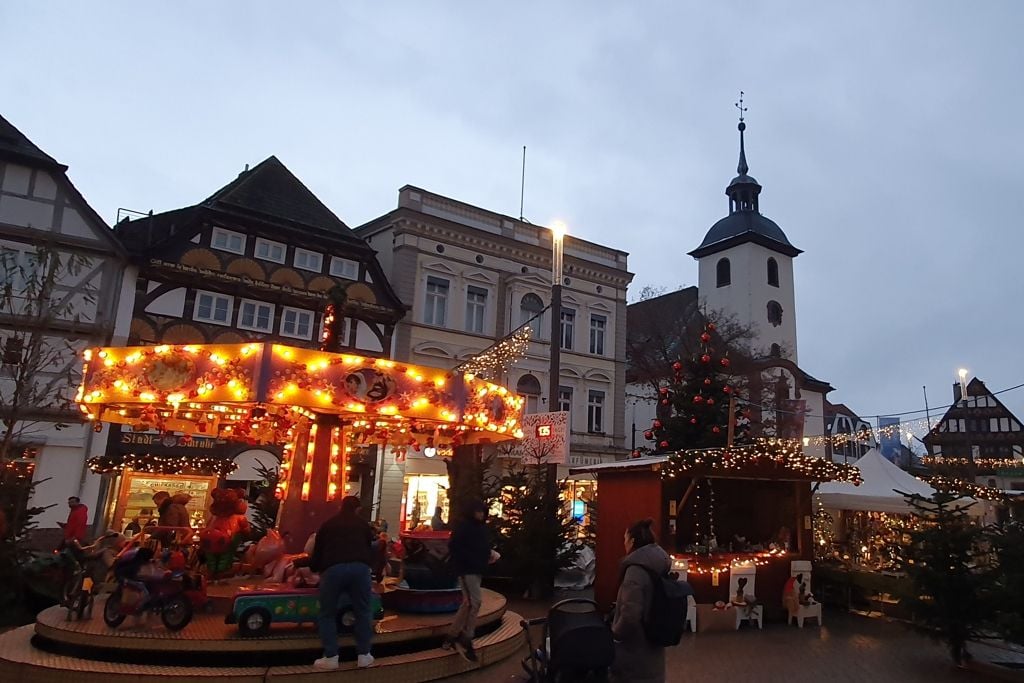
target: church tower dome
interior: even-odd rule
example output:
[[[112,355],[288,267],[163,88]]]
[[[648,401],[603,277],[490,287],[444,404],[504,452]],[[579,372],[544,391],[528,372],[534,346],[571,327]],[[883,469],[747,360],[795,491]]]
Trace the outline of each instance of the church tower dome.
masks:
[[[760,195],[763,187],[750,175],[745,150],[745,110],[742,95],[736,106],[741,110],[739,123],[740,145],[737,173],[724,192],[729,200],[729,214],[717,222],[709,229],[700,245],[688,254],[698,260],[699,295],[707,308],[732,318],[739,324],[753,328],[757,333],[754,343],[758,350],[788,358],[796,363],[795,298],[793,280],[793,258],[803,252],[791,244],[784,232],[775,222],[760,213]]]

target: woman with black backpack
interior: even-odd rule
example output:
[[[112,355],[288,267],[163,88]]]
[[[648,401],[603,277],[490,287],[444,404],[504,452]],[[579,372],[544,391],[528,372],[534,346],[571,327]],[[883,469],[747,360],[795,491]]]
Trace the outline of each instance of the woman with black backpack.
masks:
[[[627,554],[622,561],[621,581],[617,595],[612,630],[615,641],[615,658],[612,670],[614,680],[633,683],[665,683],[665,654],[663,645],[654,643],[648,634],[652,597],[659,588],[654,582],[668,576],[671,568],[671,558],[657,543],[651,527],[653,520],[647,518],[632,525],[624,533],[624,547]]]

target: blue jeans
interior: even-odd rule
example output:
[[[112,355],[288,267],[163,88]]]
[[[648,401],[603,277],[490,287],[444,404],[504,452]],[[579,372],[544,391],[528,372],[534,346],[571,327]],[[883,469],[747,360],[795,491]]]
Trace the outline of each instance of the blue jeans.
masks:
[[[372,639],[371,608],[372,586],[369,566],[360,562],[336,564],[320,574],[319,593],[320,611],[318,621],[318,628],[325,657],[333,657],[338,655],[337,617],[339,600],[343,592],[347,592],[350,597],[355,616],[354,633],[357,654],[369,654]]]

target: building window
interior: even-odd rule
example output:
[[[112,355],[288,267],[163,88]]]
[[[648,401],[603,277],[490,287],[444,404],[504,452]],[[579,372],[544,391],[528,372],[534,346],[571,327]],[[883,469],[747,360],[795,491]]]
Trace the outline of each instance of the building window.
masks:
[[[240,306],[240,311],[238,323],[239,328],[253,331],[264,332],[269,332],[272,330],[274,314],[274,305],[266,303],[246,300],[243,300]]]
[[[339,257],[332,257],[330,267],[330,274],[333,276],[351,280],[358,280],[359,268],[359,263],[353,260]]]
[[[602,315],[591,314],[590,319],[590,335],[589,352],[598,355],[604,355],[605,351],[605,334],[607,322],[607,318]]]
[[[221,250],[237,254],[244,254],[246,237],[244,234],[220,228],[214,228],[212,232],[211,243],[211,247]]]
[[[541,391],[541,386],[539,381],[533,374],[525,374],[518,380],[516,389],[517,393],[525,397],[526,401],[525,408],[525,412],[529,414],[537,413],[539,409],[539,402]]]
[[[444,326],[446,322],[446,313],[449,288],[449,281],[445,279],[428,275],[426,283],[426,295],[425,300],[424,323],[437,326]]]
[[[520,305],[520,325],[530,324],[531,330],[532,339],[542,339],[544,330],[543,319],[544,303],[537,294],[529,293],[522,297]]]
[[[575,311],[572,309],[562,308],[560,318],[560,344],[562,349],[573,350],[574,334]]]
[[[605,394],[603,391],[589,390],[588,395],[588,431],[592,433],[604,433],[603,422],[603,413]]]
[[[296,248],[292,264],[297,268],[318,273],[322,272],[322,265],[323,259],[322,254],[304,249]]]
[[[195,320],[222,325],[230,325],[233,305],[233,299],[227,296],[206,292],[197,292],[193,317]]]
[[[767,305],[767,317],[768,321],[772,326],[776,327],[782,324],[783,308],[777,301],[769,301]]]
[[[292,337],[307,340],[311,338],[313,326],[313,313],[305,310],[283,307],[282,312],[280,334],[284,336]]]
[[[572,404],[573,390],[571,387],[566,387],[560,386],[558,392],[558,405],[557,407],[558,411],[569,412],[571,411]]]
[[[716,287],[722,287],[730,285],[731,281],[731,275],[730,262],[728,258],[722,258],[717,262],[716,269]]]
[[[28,288],[38,291],[45,284],[40,277],[39,257],[35,252],[23,251],[3,246],[0,250],[0,286],[11,288],[13,294],[21,294]]]
[[[769,257],[767,261],[767,284],[775,287],[779,287],[779,277],[778,264],[775,258]]]
[[[467,289],[466,304],[466,315],[465,328],[467,332],[482,334],[484,330],[486,307],[488,291],[483,288],[470,285]]]
[[[770,347],[770,356],[777,358],[781,357],[781,346],[777,343],[772,343]]]
[[[254,256],[259,259],[281,264],[285,263],[286,255],[286,248],[285,244],[260,238],[257,238],[254,249]]]

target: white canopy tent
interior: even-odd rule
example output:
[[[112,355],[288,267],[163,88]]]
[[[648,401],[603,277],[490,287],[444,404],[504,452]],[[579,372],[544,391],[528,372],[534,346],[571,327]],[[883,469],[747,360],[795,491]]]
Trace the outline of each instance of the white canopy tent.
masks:
[[[881,455],[877,449],[871,449],[855,463],[861,474],[863,481],[859,486],[849,483],[829,482],[821,483],[817,491],[823,506],[830,509],[883,512],[901,514],[909,514],[912,510],[901,493],[918,494],[927,498],[936,493],[934,488],[901,469]]]

